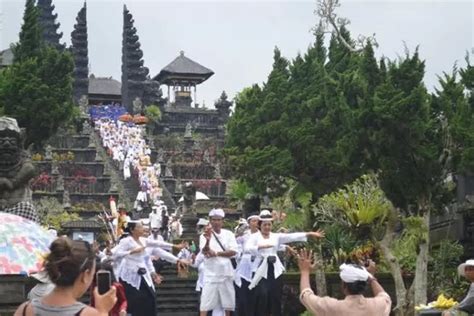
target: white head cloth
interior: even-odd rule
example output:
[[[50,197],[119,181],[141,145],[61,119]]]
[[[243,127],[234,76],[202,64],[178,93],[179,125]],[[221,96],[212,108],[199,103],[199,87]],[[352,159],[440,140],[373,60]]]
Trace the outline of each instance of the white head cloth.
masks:
[[[199,218],[199,219],[196,225],[199,226],[206,226],[210,223],[209,222],[208,220],[203,218]]]
[[[360,267],[349,264],[343,264],[339,267],[340,271],[340,277],[343,282],[348,283],[353,283],[359,281],[367,281],[368,279],[371,275],[364,267]]]
[[[259,215],[253,214],[255,215],[250,215],[247,219],[247,221],[249,221],[255,218],[258,219],[259,219]]]
[[[273,217],[270,211],[265,209],[261,211],[259,215],[259,220],[262,221],[272,221],[273,219]]]
[[[209,218],[215,217],[219,217],[224,218],[225,216],[224,210],[220,208],[216,209],[212,209],[209,213]]]
[[[474,259],[470,259],[463,263],[458,266],[458,274],[461,276],[465,276],[465,267],[468,266],[474,266]]]

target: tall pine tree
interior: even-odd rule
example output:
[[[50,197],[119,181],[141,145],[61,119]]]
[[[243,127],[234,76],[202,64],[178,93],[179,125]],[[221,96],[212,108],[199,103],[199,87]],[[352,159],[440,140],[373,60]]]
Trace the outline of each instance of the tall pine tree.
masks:
[[[24,21],[20,35],[20,42],[14,46],[14,63],[9,67],[0,73],[0,106],[6,115],[16,118],[20,126],[27,129],[26,141],[27,145],[34,144],[39,145],[53,134],[61,124],[70,119],[73,113],[72,96],[72,81],[73,61],[71,55],[67,52],[61,52],[50,46],[45,45],[40,37],[37,11],[32,0],[27,0],[25,8]]]

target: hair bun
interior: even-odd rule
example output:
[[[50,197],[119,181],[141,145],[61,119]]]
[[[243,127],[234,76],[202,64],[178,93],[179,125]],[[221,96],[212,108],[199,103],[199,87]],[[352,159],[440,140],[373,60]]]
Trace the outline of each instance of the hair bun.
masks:
[[[62,258],[67,257],[72,255],[72,244],[69,238],[61,237],[60,237],[55,240],[51,243],[50,249],[51,253],[54,253],[56,257]]]

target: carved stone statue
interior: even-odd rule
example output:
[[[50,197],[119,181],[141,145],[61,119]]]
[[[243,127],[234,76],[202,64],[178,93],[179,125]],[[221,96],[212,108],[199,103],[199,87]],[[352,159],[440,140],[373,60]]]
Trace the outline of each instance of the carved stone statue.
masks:
[[[214,178],[218,179],[222,178],[221,172],[220,169],[220,164],[218,163],[216,163],[214,173]]]
[[[82,129],[81,134],[85,135],[89,135],[92,131],[92,129],[88,121],[89,120],[85,120],[82,125]]]
[[[51,174],[54,175],[58,175],[59,173],[59,166],[57,161],[53,160],[51,164]]]
[[[207,164],[210,164],[211,163],[210,154],[208,149],[205,149],[203,156],[203,162]]]
[[[196,189],[193,184],[192,182],[186,182],[183,188],[183,214],[192,213],[194,212],[194,203],[196,199]]]
[[[44,160],[48,160],[48,161],[53,159],[52,152],[52,146],[48,144],[45,148],[45,153]]]
[[[89,142],[88,147],[90,148],[94,148],[95,146],[95,142],[94,133],[90,133],[89,136]]]
[[[29,180],[35,176],[35,169],[28,157],[27,153],[24,149],[24,135],[20,129],[15,119],[8,117],[0,117],[0,211],[21,216],[31,220],[40,221],[32,202],[32,194],[29,185]]]
[[[138,97],[136,97],[133,102],[133,110],[134,114],[139,114],[141,113],[143,108],[143,104],[140,98]]]
[[[63,208],[66,209],[70,208],[71,206],[70,195],[68,190],[64,190],[63,195]]]
[[[81,113],[87,113],[88,101],[88,96],[86,95],[82,95],[79,100],[79,108],[80,106]]]
[[[61,192],[64,191],[64,177],[61,175],[60,174],[57,178],[56,186],[56,190],[57,192]]]
[[[186,125],[184,137],[187,138],[192,138],[192,126],[190,122],[189,121]]]
[[[120,191],[118,190],[118,186],[115,180],[114,182],[112,179],[111,184],[109,189],[109,193],[116,192]]]
[[[163,148],[160,147],[157,153],[157,161],[161,163],[164,162],[164,152]]]

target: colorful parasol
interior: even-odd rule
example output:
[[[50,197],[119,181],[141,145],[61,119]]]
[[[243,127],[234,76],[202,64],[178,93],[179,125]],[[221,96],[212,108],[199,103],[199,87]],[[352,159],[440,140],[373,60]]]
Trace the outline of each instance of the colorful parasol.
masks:
[[[45,255],[49,252],[49,246],[55,238],[49,232],[34,222],[16,215],[0,212],[0,274],[30,274],[41,270]]]

